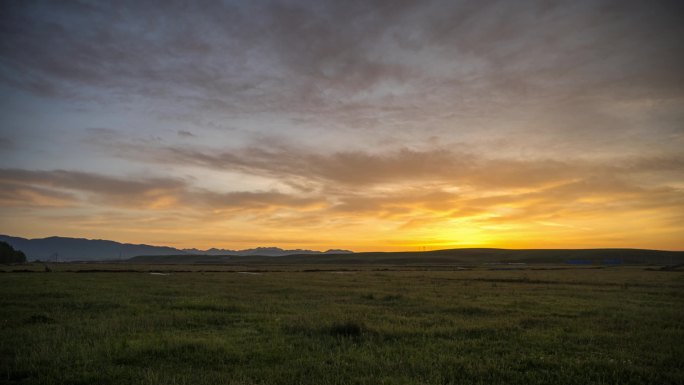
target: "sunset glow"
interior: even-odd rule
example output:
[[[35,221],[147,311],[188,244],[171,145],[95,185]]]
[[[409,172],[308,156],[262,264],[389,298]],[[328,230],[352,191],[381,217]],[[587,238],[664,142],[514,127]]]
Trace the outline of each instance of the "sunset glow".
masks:
[[[68,236],[180,247],[241,249],[262,246],[324,250],[337,247],[356,251],[427,250],[464,247],[545,248],[625,247],[684,250],[684,31],[681,6],[673,2],[623,2],[587,1],[551,3],[495,1],[474,8],[475,2],[231,1],[204,6],[169,2],[157,4],[90,2],[5,2],[0,13],[0,233],[25,237]]]

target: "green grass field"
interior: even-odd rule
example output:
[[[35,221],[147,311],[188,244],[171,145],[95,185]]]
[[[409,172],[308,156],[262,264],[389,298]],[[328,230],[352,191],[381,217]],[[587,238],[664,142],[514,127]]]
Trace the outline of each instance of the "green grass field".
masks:
[[[172,272],[168,276],[137,272],[104,272],[0,273],[0,383],[43,384],[516,384],[684,384],[684,271],[651,271],[641,267],[582,268],[555,270],[491,270],[484,268],[461,271],[417,271],[278,272],[246,273],[228,272]]]

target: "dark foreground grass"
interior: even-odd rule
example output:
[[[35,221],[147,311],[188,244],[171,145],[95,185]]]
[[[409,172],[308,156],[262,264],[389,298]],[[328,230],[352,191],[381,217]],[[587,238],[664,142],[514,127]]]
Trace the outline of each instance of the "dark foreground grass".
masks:
[[[275,272],[259,274],[221,273],[172,273],[168,276],[137,273],[0,273],[0,383],[53,384],[550,384],[684,384],[684,274],[623,267],[599,270],[406,272]]]

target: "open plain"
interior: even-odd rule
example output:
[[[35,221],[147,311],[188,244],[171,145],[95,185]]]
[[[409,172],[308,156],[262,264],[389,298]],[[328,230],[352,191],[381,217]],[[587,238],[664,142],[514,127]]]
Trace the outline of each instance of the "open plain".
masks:
[[[0,277],[0,332],[1,382],[23,384],[408,384],[684,384],[684,272],[641,266],[527,266],[431,267],[353,265],[244,267],[213,265],[54,264],[50,273],[43,272],[43,265],[35,264],[27,266],[5,266]]]

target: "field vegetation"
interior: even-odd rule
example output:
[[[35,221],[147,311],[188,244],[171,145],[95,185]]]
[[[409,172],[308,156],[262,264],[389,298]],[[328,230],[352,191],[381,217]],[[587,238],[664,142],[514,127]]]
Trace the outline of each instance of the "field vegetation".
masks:
[[[639,267],[504,269],[481,267],[468,269],[397,269],[345,266],[314,269],[253,268],[241,271],[237,267],[112,265],[54,265],[51,273],[42,272],[42,265],[6,267],[0,277],[0,382],[13,384],[496,384],[684,384],[684,273]]]

